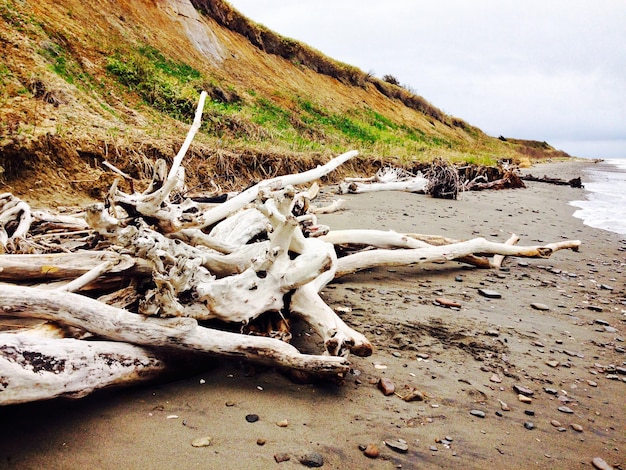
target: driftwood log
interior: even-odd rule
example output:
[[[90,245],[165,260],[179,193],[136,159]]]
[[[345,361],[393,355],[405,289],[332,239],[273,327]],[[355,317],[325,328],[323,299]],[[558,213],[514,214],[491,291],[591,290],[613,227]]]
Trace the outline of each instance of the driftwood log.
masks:
[[[130,383],[157,376],[171,368],[171,356],[193,354],[195,362],[208,355],[242,359],[334,379],[349,371],[349,353],[366,356],[373,352],[369,339],[346,324],[323,300],[319,291],[339,276],[377,266],[415,265],[431,261],[458,261],[485,268],[498,267],[504,256],[547,257],[559,249],[578,249],[580,241],[567,241],[539,246],[516,246],[515,236],[506,243],[495,243],[481,238],[459,241],[436,236],[365,230],[334,231],[318,224],[314,213],[338,209],[340,202],[316,210],[311,203],[320,188],[314,183],[308,188],[296,189],[318,180],[358,153],[349,151],[310,171],[265,180],[220,203],[186,196],[182,160],[199,126],[206,93],[202,94],[190,133],[168,169],[164,161],[155,161],[152,181],[142,193],[134,190],[140,184],[134,181],[129,194],[120,189],[119,180],[114,183],[105,202],[89,205],[79,214],[61,216],[31,209],[27,204],[7,192],[0,197],[0,317],[15,326],[0,334],[0,405],[66,396],[79,397],[99,388]],[[319,354],[303,354],[287,342],[291,339],[290,322],[300,317],[318,333],[322,341]],[[27,320],[32,327],[16,327]],[[107,165],[125,179],[129,176]]]
[[[569,180],[565,180],[558,178],[549,177],[544,175],[543,177],[536,177],[531,174],[521,176],[521,180],[547,183],[551,184],[569,186],[573,188],[584,188],[580,177],[576,177]]]

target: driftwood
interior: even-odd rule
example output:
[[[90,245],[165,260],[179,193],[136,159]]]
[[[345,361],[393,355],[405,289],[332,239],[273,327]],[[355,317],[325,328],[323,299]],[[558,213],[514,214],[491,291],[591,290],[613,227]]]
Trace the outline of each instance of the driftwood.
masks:
[[[413,174],[402,169],[394,167],[383,167],[374,176],[367,178],[347,178],[339,186],[339,193],[344,194],[349,193],[354,194],[370,192],[387,191],[424,192],[428,185],[428,181],[421,173]]]
[[[425,175],[428,181],[427,187],[425,188],[425,192],[434,198],[453,199],[457,199],[461,186],[458,171],[454,166],[442,159],[438,158],[432,162],[431,166]]]
[[[542,177],[536,177],[531,174],[521,176],[521,180],[540,182],[552,184],[559,185],[569,186],[573,188],[584,188],[580,177],[576,177],[569,180],[564,180],[559,178],[555,178],[546,176]]]
[[[501,178],[489,182],[483,174],[471,180],[462,180],[459,174],[459,169],[452,164],[440,158],[435,158],[423,176],[420,172],[415,175],[400,168],[386,167],[378,171],[374,176],[366,178],[346,178],[339,186],[339,193],[361,193],[383,191],[402,191],[427,194],[434,198],[451,199],[457,199],[459,192],[464,191],[477,191],[489,189],[503,189],[524,188],[525,185],[515,169],[505,169]]]
[[[479,191],[489,189],[499,190],[506,189],[525,188],[525,185],[520,177],[514,169],[505,170],[503,177],[499,179],[487,182],[482,180],[482,178],[478,178],[464,184],[464,190]]]
[[[151,184],[142,192],[125,193],[114,183],[105,202],[88,205],[80,215],[57,215],[31,210],[28,205],[8,193],[0,196],[0,242],[5,254],[0,255],[0,317],[23,321],[48,322],[49,330],[20,328],[0,333],[0,405],[64,396],[81,396],[95,389],[153,378],[172,367],[172,355],[193,355],[196,362],[209,355],[242,359],[333,379],[343,376],[349,369],[348,354],[371,355],[373,347],[366,337],[349,326],[323,301],[319,291],[339,276],[377,266],[415,265],[431,261],[458,261],[484,268],[498,267],[504,256],[545,257],[560,249],[578,249],[579,241],[568,241],[538,246],[517,246],[514,235],[507,243],[495,243],[481,238],[459,241],[437,236],[368,230],[334,231],[318,224],[314,213],[338,209],[339,201],[317,210],[311,203],[320,189],[315,183],[303,191],[296,188],[321,178],[358,153],[349,151],[312,170],[265,180],[217,204],[185,193],[183,157],[199,127],[205,96],[203,92],[190,133],[169,169],[163,160],[155,162]],[[299,317],[311,326],[321,337],[320,354],[303,354],[288,343],[291,337],[289,323]],[[62,332],[64,337],[42,337],[42,331]],[[108,165],[114,172],[128,180],[129,176]],[[378,176],[389,180],[391,173]]]

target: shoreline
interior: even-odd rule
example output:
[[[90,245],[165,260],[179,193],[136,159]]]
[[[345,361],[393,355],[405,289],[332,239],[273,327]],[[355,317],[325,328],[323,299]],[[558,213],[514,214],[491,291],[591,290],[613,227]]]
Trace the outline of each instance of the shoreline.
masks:
[[[332,229],[366,228],[435,234],[460,239],[483,237],[502,242],[515,232],[524,246],[577,238],[583,242],[579,252],[559,251],[547,259],[506,259],[501,270],[479,270],[459,263],[370,270],[338,279],[322,291],[327,304],[343,312],[342,319],[373,341],[375,352],[370,358],[350,357],[353,369],[342,386],[326,384],[296,384],[275,370],[223,360],[208,360],[206,371],[182,380],[101,392],[76,401],[59,400],[1,408],[0,468],[213,468],[280,469],[304,468],[298,460],[304,454],[319,453],[328,469],[454,468],[590,468],[593,457],[624,466],[626,417],[622,398],[626,390],[625,378],[614,367],[624,367],[626,343],[625,236],[589,227],[571,214],[577,209],[568,203],[583,196],[585,190],[526,181],[527,189],[462,193],[457,201],[433,199],[423,195],[392,192],[343,195],[346,210],[319,218]],[[580,175],[586,162],[548,162],[523,171],[565,179]],[[394,395],[384,396],[375,383],[382,377],[392,380],[400,396],[415,388],[425,394],[426,400],[406,402]],[[319,351],[318,339],[304,328],[294,342],[306,352]],[[373,443],[381,450],[377,459],[367,458],[358,447]],[[434,302],[441,296],[461,303],[460,309],[443,308]],[[521,402],[513,386],[531,389],[530,403]],[[210,447],[191,447],[192,439],[211,436]],[[407,452],[397,452],[383,442],[406,441]],[[480,287],[500,292],[499,300],[480,296]],[[322,199],[338,198],[329,186],[322,191]],[[247,414],[258,414],[258,422],[246,422]],[[532,304],[543,304],[548,310],[533,309]],[[290,459],[277,464],[279,454]],[[565,405],[572,413],[558,410]]]

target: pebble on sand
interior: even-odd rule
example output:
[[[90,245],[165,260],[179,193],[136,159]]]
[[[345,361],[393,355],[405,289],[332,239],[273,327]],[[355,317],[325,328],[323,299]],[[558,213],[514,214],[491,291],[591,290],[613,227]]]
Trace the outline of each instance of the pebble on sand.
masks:
[[[534,391],[526,387],[519,385],[513,385],[513,390],[517,393],[522,395],[529,396],[529,397],[534,395]]]
[[[574,423],[573,423],[570,425],[572,429],[578,432],[583,432],[583,427],[581,425]]]
[[[553,368],[557,368],[560,364],[560,362],[556,360],[548,360],[544,363],[549,366]]]
[[[408,452],[408,444],[402,439],[390,439],[384,441],[385,445],[391,449],[395,451],[400,453],[404,453]]]
[[[204,437],[200,437],[193,440],[192,439],[191,445],[194,447],[205,447],[210,446],[212,439],[211,437],[206,436]]]
[[[551,309],[545,304],[541,303],[540,303],[532,303],[530,304],[533,309],[541,311],[546,311]]]
[[[597,457],[593,458],[592,463],[593,467],[599,470],[613,470],[614,467],[610,465],[600,457]]]
[[[532,398],[528,396],[522,394],[518,394],[518,400],[523,403],[528,403],[526,404],[532,403]]]
[[[480,288],[482,289],[478,289],[478,293],[483,296],[487,298],[491,298],[495,299],[503,297],[502,296],[499,292],[492,290],[488,289],[484,289]]]
[[[383,377],[378,380],[378,387],[383,393],[385,396],[392,395],[395,391],[395,386],[393,382],[388,378]]]
[[[380,451],[377,445],[373,443],[369,443],[366,447],[363,452],[365,456],[366,456],[373,459],[378,457],[380,455]]]
[[[324,460],[322,455],[316,452],[313,452],[303,455],[299,460],[301,464],[311,468],[318,467],[322,467],[324,464]]]
[[[535,428],[535,426],[533,422],[532,422],[529,421],[524,423],[524,427],[529,430],[531,430]]]
[[[289,454],[285,453],[276,453],[278,454],[274,454],[274,460],[278,463],[280,463],[285,462],[290,460],[290,458]]]
[[[461,308],[462,304],[456,301],[446,298],[443,297],[439,297],[435,299],[435,303],[440,306],[448,308]]]
[[[568,414],[573,414],[574,412],[572,409],[566,406],[560,406],[559,408],[558,406],[558,411]]]
[[[479,410],[474,409],[470,411],[471,416],[472,415],[481,418],[485,418],[485,412],[480,410]]]

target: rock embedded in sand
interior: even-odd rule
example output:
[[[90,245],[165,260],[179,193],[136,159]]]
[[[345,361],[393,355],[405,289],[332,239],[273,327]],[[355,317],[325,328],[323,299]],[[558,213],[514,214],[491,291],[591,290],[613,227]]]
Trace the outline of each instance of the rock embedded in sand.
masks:
[[[551,309],[545,304],[541,303],[540,303],[532,303],[530,304],[533,309],[541,311],[546,311]]]
[[[246,421],[250,423],[253,423],[258,421],[259,420],[259,416],[255,414],[249,414],[245,416]]]
[[[404,453],[408,452],[408,445],[405,440],[401,439],[390,439],[384,441],[385,445],[391,449],[395,451],[400,453]]]
[[[305,466],[311,468],[322,467],[324,464],[324,460],[322,455],[316,452],[312,452],[306,454],[299,459],[300,463]]]
[[[560,364],[560,362],[556,360],[548,360],[547,362],[546,360],[546,365],[547,365],[553,368],[557,368]]]
[[[529,396],[529,397],[534,395],[534,391],[526,387],[519,385],[515,384],[517,385],[513,385],[513,390],[517,393],[521,395]]]
[[[557,408],[560,412],[568,414],[573,414],[574,412],[572,409],[566,406],[561,406]]]
[[[613,470],[614,468],[613,466],[609,465],[606,461],[599,457],[596,457],[592,459],[592,464],[595,469],[600,470]]]
[[[510,407],[504,401],[500,400],[498,400],[502,411],[510,411]]]
[[[578,432],[583,432],[583,427],[581,425],[574,423],[573,423],[570,425],[572,429]]]
[[[276,425],[280,427],[288,427],[289,425],[289,421],[286,419],[276,422]]]
[[[190,442],[193,447],[205,447],[210,446],[212,439],[211,437],[205,436],[206,437],[201,437],[194,439]]]
[[[500,298],[503,296],[498,292],[493,290],[480,288],[478,291],[479,294],[487,298],[498,299],[496,298]]]
[[[490,378],[490,381],[496,383],[501,383],[502,381],[502,379],[497,374],[493,374]]]
[[[277,453],[275,454],[274,455],[274,460],[278,463],[280,463],[285,462],[290,460],[290,455],[286,453]]]
[[[377,458],[380,454],[380,450],[376,444],[372,443],[371,443],[367,445],[363,451],[364,455],[368,457],[373,459]]]
[[[442,297],[439,297],[435,299],[436,306],[437,305],[448,308],[461,308],[462,304],[453,300],[446,298]]]
[[[524,427],[529,430],[531,430],[535,428],[535,427],[534,423],[529,421],[524,423]]]
[[[553,419],[552,421],[551,419],[551,425],[558,428],[559,427],[563,426],[562,425],[558,420]]]
[[[393,382],[388,378],[383,377],[378,380],[378,387],[383,393],[386,396],[392,395],[395,391],[395,386]]]
[[[532,403],[532,398],[528,396],[522,394],[518,394],[518,399],[520,402],[529,404]]]
[[[484,411],[474,409],[470,411],[471,416],[472,415],[481,418],[485,418],[486,415]]]

